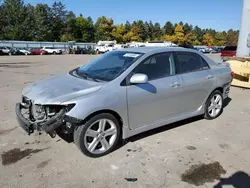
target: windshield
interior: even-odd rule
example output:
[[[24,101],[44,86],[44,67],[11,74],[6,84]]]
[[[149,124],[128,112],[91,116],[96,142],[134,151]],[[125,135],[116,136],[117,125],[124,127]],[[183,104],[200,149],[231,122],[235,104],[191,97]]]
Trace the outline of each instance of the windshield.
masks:
[[[130,65],[134,63],[137,59],[143,55],[142,53],[133,52],[119,51],[112,51],[98,57],[87,64],[77,69],[77,72],[78,76],[87,75],[90,77],[100,80],[105,81],[110,81],[114,79],[124,72]]]

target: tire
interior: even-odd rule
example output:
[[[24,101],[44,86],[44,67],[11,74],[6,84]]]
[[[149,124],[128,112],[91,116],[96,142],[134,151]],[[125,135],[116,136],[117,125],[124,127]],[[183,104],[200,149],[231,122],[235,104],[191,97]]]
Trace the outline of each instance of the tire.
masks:
[[[210,120],[217,118],[219,116],[220,116],[223,111],[223,98],[222,93],[218,90],[217,90],[213,92],[209,97],[206,102],[205,107],[205,111],[204,118]],[[219,102],[214,101],[218,98],[215,97],[220,97]],[[214,102],[214,104],[212,104],[212,99]]]
[[[117,119],[112,115],[108,113],[102,113],[95,116],[90,119],[83,125],[77,127],[74,131],[74,141],[75,143],[82,153],[90,157],[95,158],[100,157],[106,155],[114,150],[117,145],[117,144],[120,139],[121,131],[121,127]],[[104,129],[110,126],[107,130],[103,132],[99,131],[101,122],[105,121]],[[86,135],[87,130],[89,133],[89,130],[93,131],[99,135],[94,137],[90,136]],[[115,135],[105,135],[105,133],[108,134],[112,132],[107,132],[107,131],[112,129],[113,134]],[[105,148],[102,143],[107,143]],[[117,130],[113,131],[115,128]],[[89,151],[91,150],[91,147],[93,151]],[[90,132],[89,135],[91,135]],[[92,145],[93,147],[90,146]]]

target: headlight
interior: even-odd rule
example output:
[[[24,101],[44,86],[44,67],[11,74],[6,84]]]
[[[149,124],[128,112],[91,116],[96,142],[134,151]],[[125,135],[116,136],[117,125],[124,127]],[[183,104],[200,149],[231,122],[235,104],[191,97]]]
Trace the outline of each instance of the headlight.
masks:
[[[42,105],[38,105],[34,104],[34,106],[33,104],[31,110],[33,117],[37,120],[42,120],[44,119],[46,115],[44,107]]]

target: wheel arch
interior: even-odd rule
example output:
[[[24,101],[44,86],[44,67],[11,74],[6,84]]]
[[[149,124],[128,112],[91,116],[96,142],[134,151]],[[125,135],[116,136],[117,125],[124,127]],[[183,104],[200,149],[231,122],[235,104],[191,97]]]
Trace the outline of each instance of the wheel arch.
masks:
[[[223,87],[218,87],[216,88],[211,92],[209,96],[215,91],[217,90],[221,92],[222,96],[223,94]]]
[[[108,109],[101,109],[103,110],[99,110],[92,113],[86,117],[83,121],[83,123],[85,123],[90,119],[95,116],[102,113],[108,113],[112,115],[118,120],[119,124],[121,127],[121,129],[123,125],[123,121],[120,115],[116,112],[112,110]]]
[[[211,91],[204,100],[201,107],[202,107],[202,110],[204,113],[205,109],[204,110],[206,104],[207,103],[209,98],[216,90],[220,91],[223,96],[223,87],[217,87]]]

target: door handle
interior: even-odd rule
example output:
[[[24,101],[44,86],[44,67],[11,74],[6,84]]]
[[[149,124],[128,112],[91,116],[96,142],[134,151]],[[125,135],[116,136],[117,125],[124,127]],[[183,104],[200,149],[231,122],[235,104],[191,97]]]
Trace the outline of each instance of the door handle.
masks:
[[[181,84],[178,82],[173,82],[170,86],[170,87],[174,87],[175,88],[180,86]]]
[[[215,77],[213,75],[209,75],[205,78],[208,79],[213,79]]]

